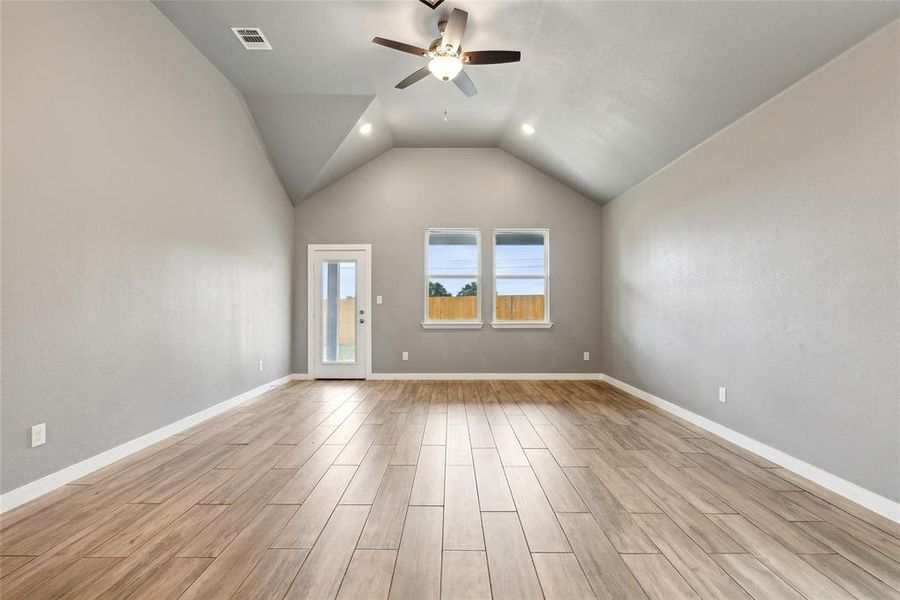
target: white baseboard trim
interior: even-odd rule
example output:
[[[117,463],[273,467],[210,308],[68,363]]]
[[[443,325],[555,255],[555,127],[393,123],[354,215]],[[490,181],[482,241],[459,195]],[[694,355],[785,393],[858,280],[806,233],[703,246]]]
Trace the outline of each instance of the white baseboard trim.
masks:
[[[598,373],[373,373],[369,378],[375,380],[596,380],[603,377]]]
[[[596,373],[373,373],[371,379],[379,380],[602,380],[773,462],[887,518],[900,523],[900,504],[869,490],[679,406],[607,375]],[[175,422],[37,480],[0,495],[0,513],[7,511],[69,483],[166,438],[246,402],[273,388],[293,380],[312,380],[311,374],[294,373],[257,387]]]
[[[604,374],[600,379],[668,412],[684,419],[739,446],[787,469],[819,485],[893,521],[900,523],[900,503],[896,502],[779,450],[654,395]]]
[[[22,486],[0,495],[0,513],[4,512],[37,498],[147,447],[248,401],[275,387],[291,381],[295,376],[288,375],[252,389],[158,429]]]

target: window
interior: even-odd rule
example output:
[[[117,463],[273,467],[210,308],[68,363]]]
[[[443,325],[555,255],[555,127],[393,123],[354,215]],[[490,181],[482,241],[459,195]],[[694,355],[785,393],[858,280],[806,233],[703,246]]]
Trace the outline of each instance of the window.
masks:
[[[425,320],[422,327],[429,328],[478,328],[482,327],[480,301],[480,232],[475,229],[427,229],[425,244]]]
[[[492,326],[496,328],[547,328],[552,326],[549,317],[549,229],[500,229],[494,231],[494,302]]]
[[[322,363],[347,362],[352,363],[356,362],[356,322],[357,302],[356,285],[357,263],[341,261],[322,261],[322,297],[323,301],[322,324]]]

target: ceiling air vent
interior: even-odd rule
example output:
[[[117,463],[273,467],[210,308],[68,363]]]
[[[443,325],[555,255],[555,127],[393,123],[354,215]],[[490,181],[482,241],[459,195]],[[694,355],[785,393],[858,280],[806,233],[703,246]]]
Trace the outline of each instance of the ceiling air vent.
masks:
[[[231,29],[247,50],[271,50],[272,47],[259,28],[249,27],[232,27]]]

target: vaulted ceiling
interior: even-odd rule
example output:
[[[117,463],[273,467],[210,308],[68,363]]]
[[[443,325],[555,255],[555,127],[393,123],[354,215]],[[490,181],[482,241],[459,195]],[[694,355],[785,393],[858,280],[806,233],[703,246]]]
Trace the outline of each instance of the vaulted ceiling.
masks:
[[[281,2],[271,1],[162,0],[154,3],[242,92],[285,188],[296,203],[392,147],[498,146],[599,202],[612,199],[879,28],[900,16],[900,3],[852,1],[801,2],[733,2],[447,1],[434,11],[414,0]],[[470,13],[463,45],[466,50],[507,49],[523,51],[521,63],[466,67],[480,93],[468,99],[451,84],[429,77],[403,91],[392,86],[425,64],[425,59],[371,44],[372,37],[381,36],[425,47],[438,36],[437,25],[454,8]],[[234,26],[259,26],[272,44],[272,51],[246,51],[229,29]],[[360,123],[373,123],[370,135],[358,133]],[[524,136],[521,123],[533,124],[536,134]]]

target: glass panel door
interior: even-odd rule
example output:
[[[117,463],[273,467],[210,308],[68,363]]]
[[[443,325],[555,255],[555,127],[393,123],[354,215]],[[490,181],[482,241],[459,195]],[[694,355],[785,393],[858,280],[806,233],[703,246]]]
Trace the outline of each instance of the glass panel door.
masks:
[[[370,317],[369,313],[370,291],[370,248],[361,244],[362,248],[351,248],[343,249],[334,245],[310,245],[308,252],[308,368],[313,377],[319,379],[365,379],[370,368]]]
[[[321,270],[322,314],[322,363],[356,363],[357,357],[357,261],[323,261]]]

